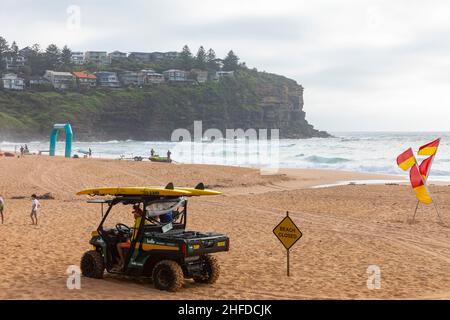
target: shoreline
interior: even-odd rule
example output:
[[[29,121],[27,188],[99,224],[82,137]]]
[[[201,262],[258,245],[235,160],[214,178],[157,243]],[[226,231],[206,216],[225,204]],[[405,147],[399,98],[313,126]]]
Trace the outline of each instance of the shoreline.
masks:
[[[276,176],[284,176],[293,181],[289,182],[284,182],[283,186],[289,189],[296,188],[320,188],[340,186],[350,184],[364,185],[367,184],[375,185],[380,184],[409,184],[409,180],[407,174],[403,175],[397,175],[378,172],[368,172],[323,168],[304,168],[280,167],[277,172],[273,174],[261,175],[265,177]],[[184,163],[176,162],[168,165],[197,166],[214,166],[226,168],[238,168],[262,171],[262,167],[205,163]],[[131,159],[102,158],[98,157],[86,158],[80,157],[74,161],[92,160],[137,163],[156,164],[146,159],[139,161]],[[439,176],[431,176],[428,181],[430,185],[450,185],[450,178],[441,180]],[[40,157],[49,158],[48,154],[32,154],[24,156],[27,158],[32,157]],[[57,158],[67,159],[60,155],[53,157]]]

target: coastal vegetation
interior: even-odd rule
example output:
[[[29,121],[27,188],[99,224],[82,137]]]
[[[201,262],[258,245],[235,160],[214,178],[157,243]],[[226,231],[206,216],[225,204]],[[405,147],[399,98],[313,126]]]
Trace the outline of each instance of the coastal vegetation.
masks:
[[[329,134],[316,130],[306,121],[303,109],[303,87],[294,80],[281,76],[248,68],[245,63],[240,62],[239,57],[231,50],[224,59],[217,59],[213,49],[206,50],[201,46],[196,55],[192,55],[188,46],[184,46],[177,59],[167,59],[146,63],[129,58],[114,60],[108,66],[89,63],[85,65],[73,65],[70,61],[71,50],[66,46],[60,50],[56,45],[49,45],[45,51],[41,51],[39,45],[34,45],[28,53],[27,62],[20,72],[26,76],[40,75],[48,69],[63,71],[87,70],[91,72],[104,70],[116,72],[138,70],[151,68],[157,72],[173,68],[179,68],[184,70],[199,69],[214,73],[220,70],[234,72],[233,76],[202,83],[187,82],[174,84],[169,82],[141,87],[108,88],[57,90],[50,86],[29,89],[22,91],[0,90],[0,139],[38,139],[47,137],[53,123],[70,122],[74,130],[76,139],[83,140],[123,139],[146,140],[157,139],[168,140],[173,130],[179,128],[192,129],[194,120],[202,120],[205,128],[217,128],[223,130],[230,128],[280,129],[280,136],[292,138],[325,137]],[[0,57],[18,53],[17,44],[7,45],[6,40],[0,37]]]

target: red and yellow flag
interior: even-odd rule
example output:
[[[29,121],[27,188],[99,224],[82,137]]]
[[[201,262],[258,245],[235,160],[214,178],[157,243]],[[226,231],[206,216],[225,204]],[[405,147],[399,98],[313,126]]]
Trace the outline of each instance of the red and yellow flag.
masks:
[[[430,156],[422,161],[419,166],[419,171],[425,181],[428,177],[429,173],[434,156]]]
[[[397,157],[397,163],[400,168],[405,171],[406,171],[416,164],[417,163],[415,158],[413,152],[412,148],[410,148],[404,152]]]
[[[429,143],[424,145],[419,148],[418,155],[429,155],[431,156],[435,154],[439,145],[440,141],[440,138],[437,139]]]
[[[425,203],[427,204],[432,203],[432,199],[425,184],[422,176],[417,165],[415,165],[411,168],[410,173],[410,180],[412,188],[415,193],[417,198],[420,202]]]

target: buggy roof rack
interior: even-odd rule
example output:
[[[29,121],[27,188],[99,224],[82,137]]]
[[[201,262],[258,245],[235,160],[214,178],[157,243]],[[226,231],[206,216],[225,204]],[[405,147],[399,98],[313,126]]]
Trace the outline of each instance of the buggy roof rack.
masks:
[[[110,203],[113,201],[110,199],[95,199],[91,200],[87,200],[87,203]]]

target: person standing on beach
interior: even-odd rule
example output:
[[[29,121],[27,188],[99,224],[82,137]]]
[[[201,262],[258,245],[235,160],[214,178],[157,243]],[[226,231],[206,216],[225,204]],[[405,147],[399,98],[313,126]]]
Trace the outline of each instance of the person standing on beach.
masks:
[[[92,151],[90,147],[88,151],[89,158],[93,157],[92,156]]]
[[[20,151],[21,158],[24,154],[24,148],[21,144]]]
[[[1,194],[0,196],[0,210],[1,222],[3,225],[4,221],[4,215],[3,215],[5,203],[3,198]]]
[[[37,217],[38,211],[40,207],[40,203],[37,198],[36,194],[34,194],[31,196],[32,200],[32,207],[31,214],[30,216],[32,221],[32,225],[37,225],[38,223],[38,219]]]
[[[155,154],[155,152],[153,148],[152,148],[150,152],[152,158]]]
[[[171,159],[171,153],[169,149],[167,152],[167,159],[170,163]]]

